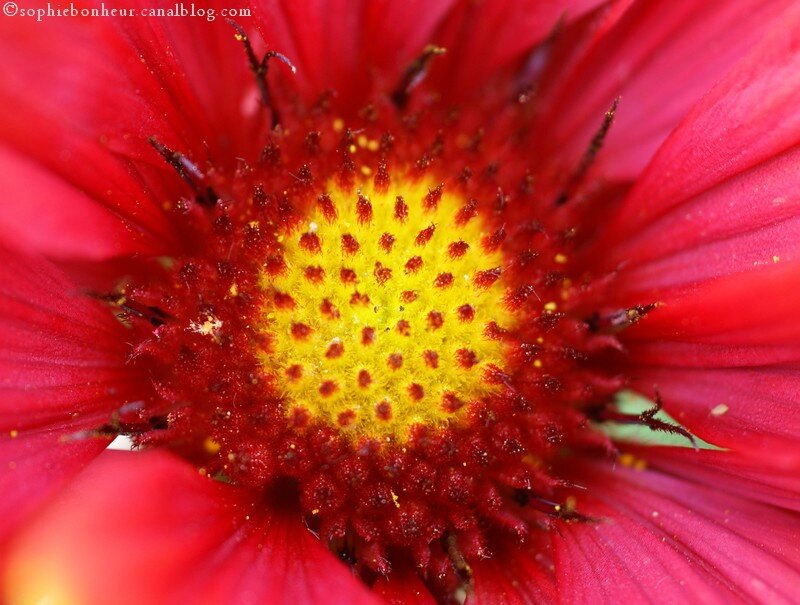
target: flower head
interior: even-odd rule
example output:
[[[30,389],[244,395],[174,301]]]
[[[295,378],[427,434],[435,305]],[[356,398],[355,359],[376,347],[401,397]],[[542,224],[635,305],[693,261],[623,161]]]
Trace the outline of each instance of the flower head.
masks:
[[[800,132],[792,101],[797,82],[798,11],[786,3],[740,1],[721,7],[682,3],[435,3],[419,7],[385,2],[332,7],[278,2],[254,3],[251,20],[87,19],[9,27],[9,72],[0,95],[20,116],[0,121],[0,160],[9,166],[0,226],[6,252],[0,300],[8,346],[8,396],[0,407],[6,512],[5,591],[10,602],[105,603],[112,588],[124,602],[486,602],[650,600],[657,585],[665,598],[789,600],[800,557],[795,547],[796,471],[797,295],[794,151]],[[139,451],[101,454],[70,486],[60,489],[116,436],[127,436]],[[703,66],[690,59],[699,47],[712,49]],[[651,434],[675,438],[652,446]]]

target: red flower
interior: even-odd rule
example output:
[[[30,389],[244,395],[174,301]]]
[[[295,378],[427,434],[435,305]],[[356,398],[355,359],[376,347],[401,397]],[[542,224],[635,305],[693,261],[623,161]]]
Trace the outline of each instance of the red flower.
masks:
[[[373,603],[680,602],[793,602],[798,584],[799,368],[798,151],[800,140],[800,12],[788,2],[505,2],[265,2],[226,24],[222,5],[203,9],[205,17],[150,17],[138,2],[135,15],[31,18],[25,10],[3,19],[0,142],[2,172],[0,298],[2,389],[0,404],[0,530],[5,599],[11,603]],[[141,452],[100,452],[118,435],[128,436]],[[645,444],[648,430],[703,448]],[[655,402],[631,413],[633,390]],[[633,442],[619,428],[641,428]]]

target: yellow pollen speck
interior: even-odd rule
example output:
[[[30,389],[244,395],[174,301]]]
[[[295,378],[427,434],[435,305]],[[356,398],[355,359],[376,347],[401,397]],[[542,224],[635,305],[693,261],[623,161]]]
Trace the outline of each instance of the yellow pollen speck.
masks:
[[[348,149],[351,154],[356,152],[357,151],[357,147],[353,144],[351,144],[348,148]]]
[[[368,142],[368,138],[366,137],[367,136],[362,134],[358,136],[357,141],[359,147],[364,148],[366,147]]]
[[[10,437],[13,439],[17,437],[19,433],[18,430],[15,429],[11,429],[9,433]]]
[[[235,283],[230,286],[229,290],[229,294],[234,297],[238,295],[238,287]]]
[[[554,312],[557,308],[557,303],[555,302],[549,302],[544,305],[544,309],[549,312]]]
[[[780,257],[776,255],[775,254],[772,258],[773,263],[778,263],[780,261]]]
[[[261,283],[266,297],[262,329],[270,334],[261,359],[284,397],[287,419],[308,417],[331,424],[353,436],[364,436],[403,443],[412,424],[441,426],[467,418],[470,405],[500,391],[501,387],[486,378],[493,368],[504,368],[507,345],[502,340],[486,338],[486,328],[492,322],[505,329],[513,329],[517,320],[504,301],[508,289],[503,277],[503,253],[486,249],[483,242],[490,228],[480,215],[466,221],[456,219],[466,201],[434,182],[393,177],[388,191],[377,191],[366,178],[358,191],[342,190],[332,182],[326,195],[310,209],[305,223],[282,234],[283,269],[269,273],[266,267]]]
[[[533,362],[534,367],[539,368],[543,367],[541,366],[543,365],[541,360],[537,359]]]
[[[634,455],[630,453],[624,453],[619,456],[619,461],[624,467],[632,468],[637,471],[644,471],[647,467],[647,463],[644,459],[638,458]]]
[[[333,129],[336,132],[341,132],[344,128],[344,120],[340,118],[336,118],[332,123]]]
[[[635,460],[635,456],[629,453],[624,453],[619,456],[619,461],[623,466],[630,467],[634,464]]]
[[[564,264],[568,261],[567,257],[563,254],[559,253],[555,255],[554,259],[556,263],[560,264]]]
[[[312,516],[313,515],[315,515],[319,514],[320,510],[321,509],[316,508],[311,511]]]
[[[367,144],[367,146],[368,150],[373,151],[378,151],[380,147],[379,141],[375,140],[369,140]]]
[[[213,455],[219,452],[221,448],[221,445],[211,437],[207,437],[204,441],[204,448],[209,454]]]
[[[368,176],[372,174],[372,169],[368,166],[365,165],[361,166],[361,172],[364,176]]]
[[[393,491],[391,491],[391,497],[392,495],[393,502],[396,507],[396,508],[400,508],[399,499],[398,495]]]

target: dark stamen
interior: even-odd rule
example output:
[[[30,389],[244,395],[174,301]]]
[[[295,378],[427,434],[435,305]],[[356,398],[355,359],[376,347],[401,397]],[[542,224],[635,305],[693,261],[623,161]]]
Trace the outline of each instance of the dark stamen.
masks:
[[[561,504],[557,502],[534,495],[528,494],[528,499],[523,506],[535,509],[552,517],[568,522],[598,523],[600,519],[591,517],[578,512],[574,509],[574,505],[568,504]]]
[[[646,426],[652,431],[664,432],[670,434],[677,434],[682,436],[689,440],[695,450],[699,449],[696,441],[693,435],[686,429],[679,425],[661,420],[654,417],[663,409],[663,401],[660,393],[656,390],[654,406],[638,415],[626,414],[604,408],[596,412],[595,419],[601,422],[614,422],[620,424],[630,424]]]
[[[603,121],[600,127],[591,140],[589,145],[576,169],[571,176],[563,190],[556,199],[555,204],[562,205],[567,202],[570,197],[574,192],[574,189],[579,185],[594,161],[602,146],[612,124],[614,119],[620,97],[617,97],[613,102],[609,110],[605,113]]]
[[[244,29],[232,19],[227,19],[227,21],[237,32],[236,38],[243,43],[248,60],[249,66],[255,76],[257,85],[263,102],[266,107],[270,109],[272,116],[272,128],[274,129],[280,122],[277,109],[272,103],[267,80],[268,66],[268,61],[273,58],[277,58],[289,67],[292,73],[296,73],[296,68],[286,56],[276,51],[267,51],[261,60],[258,59],[247,35]]]
[[[431,60],[435,57],[443,54],[447,51],[444,48],[433,45],[426,46],[421,55],[416,58],[406,70],[399,85],[391,95],[391,99],[398,109],[402,109],[407,105],[411,92],[422,80],[426,74]]]
[[[220,198],[210,186],[203,185],[202,181],[206,178],[200,169],[183,154],[173,150],[157,140],[155,136],[149,136],[148,141],[153,148],[158,152],[167,163],[174,168],[182,179],[191,187],[195,194],[197,202],[204,206],[214,206]]]
[[[169,314],[157,307],[143,304],[132,300],[127,299],[124,295],[90,293],[91,296],[117,307],[123,311],[128,317],[135,316],[146,320],[155,327],[162,325],[172,317]]]
[[[637,323],[653,310],[659,306],[658,303],[652,303],[645,305],[636,305],[627,309],[623,309],[604,315],[595,313],[584,321],[592,332],[617,333]]]

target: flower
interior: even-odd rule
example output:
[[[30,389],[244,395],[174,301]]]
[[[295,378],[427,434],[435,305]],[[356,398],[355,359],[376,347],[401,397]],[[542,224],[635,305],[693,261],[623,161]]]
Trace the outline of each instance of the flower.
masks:
[[[225,23],[222,5],[205,9],[207,18],[135,16],[4,20],[0,131],[4,202],[0,209],[3,396],[0,405],[4,598],[11,603],[248,603],[617,602],[792,602],[798,579],[798,349],[797,170],[800,13],[787,2],[586,2],[256,2],[248,14]],[[673,436],[695,448],[627,440],[617,429],[625,425]],[[104,452],[116,435],[129,435],[139,452]],[[632,390],[653,402],[631,413]]]

